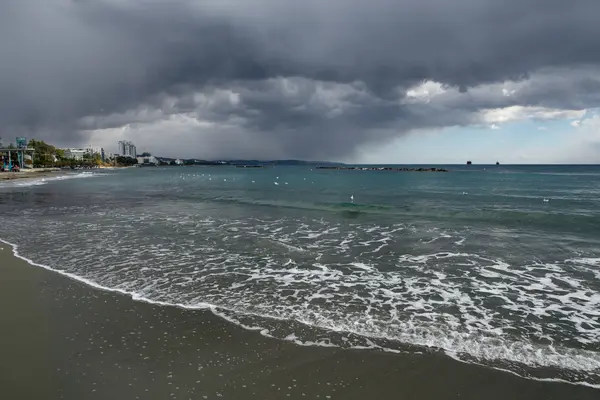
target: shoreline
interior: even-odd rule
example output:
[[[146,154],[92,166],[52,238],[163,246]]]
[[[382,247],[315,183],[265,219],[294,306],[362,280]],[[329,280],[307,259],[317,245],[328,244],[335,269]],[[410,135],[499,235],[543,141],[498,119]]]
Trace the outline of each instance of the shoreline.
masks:
[[[465,399],[596,399],[599,390],[581,385],[531,380],[490,368],[459,362],[439,354],[394,354],[371,350],[349,350],[325,347],[307,347],[262,336],[221,319],[208,310],[193,310],[147,303],[113,291],[99,290],[67,276],[29,263],[15,256],[13,246],[0,241],[0,326],[0,352],[4,361],[0,364],[0,394],[5,398],[58,399],[234,398],[278,399],[284,398],[359,399],[417,398],[422,399],[458,398]]]
[[[82,169],[42,168],[36,169],[25,169],[19,172],[0,172],[0,182],[5,181],[10,181],[28,179],[55,177],[82,172],[99,172],[105,170],[113,170],[135,168],[135,166],[100,166],[96,168]]]
[[[0,172],[0,181],[26,179],[41,178],[53,176],[58,176],[66,174],[63,170],[56,168],[42,168],[40,169],[33,169],[29,170],[25,169],[19,172]]]

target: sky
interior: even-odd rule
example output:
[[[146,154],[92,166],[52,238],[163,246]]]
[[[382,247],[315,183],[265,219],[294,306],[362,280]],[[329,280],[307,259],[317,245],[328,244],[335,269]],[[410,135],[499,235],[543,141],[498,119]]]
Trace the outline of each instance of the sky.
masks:
[[[6,140],[18,136],[41,139],[63,147],[94,145],[116,152],[118,140],[132,140],[139,150],[161,156],[212,159],[295,159],[374,163],[511,163],[600,163],[600,23],[600,2],[593,0],[302,0],[1,0],[0,9],[0,136]]]

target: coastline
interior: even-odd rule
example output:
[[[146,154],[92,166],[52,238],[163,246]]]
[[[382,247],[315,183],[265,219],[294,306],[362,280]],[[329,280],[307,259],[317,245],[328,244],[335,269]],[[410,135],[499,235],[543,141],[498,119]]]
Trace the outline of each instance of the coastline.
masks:
[[[50,168],[26,169],[19,172],[0,172],[0,182],[27,179],[34,179],[56,177],[81,172],[90,172],[96,171],[124,169],[135,168],[134,166],[100,166],[95,169],[72,169]]]
[[[520,378],[512,374],[474,365],[461,363],[439,354],[394,354],[368,350],[345,350],[334,348],[298,346],[288,342],[267,338],[227,322],[206,310],[190,310],[135,301],[130,296],[95,289],[65,276],[30,264],[14,255],[12,246],[0,242],[0,353],[3,361],[0,365],[0,393],[3,398],[54,399],[159,399],[170,398],[277,399],[281,398],[372,399],[410,398],[429,399],[596,399],[600,391],[588,387],[555,382],[543,382]]]
[[[25,179],[40,178],[63,175],[66,173],[62,170],[57,168],[41,168],[39,169],[33,169],[29,170],[25,169],[19,172],[0,172],[0,181]]]

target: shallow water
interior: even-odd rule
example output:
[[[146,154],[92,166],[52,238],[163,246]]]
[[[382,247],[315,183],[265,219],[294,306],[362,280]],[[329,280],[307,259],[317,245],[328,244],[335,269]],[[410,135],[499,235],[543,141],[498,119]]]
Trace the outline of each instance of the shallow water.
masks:
[[[600,385],[600,167],[571,166],[481,167],[449,166],[449,173],[423,173],[319,170],[308,167],[280,167],[261,169],[223,167],[146,168],[72,175],[89,179],[48,179],[23,185],[13,181],[0,188],[0,238],[19,245],[19,254],[38,263],[84,278],[98,286],[130,292],[140,299],[189,307],[210,307],[225,319],[295,343],[407,351],[438,349],[459,360],[510,370],[523,376]]]

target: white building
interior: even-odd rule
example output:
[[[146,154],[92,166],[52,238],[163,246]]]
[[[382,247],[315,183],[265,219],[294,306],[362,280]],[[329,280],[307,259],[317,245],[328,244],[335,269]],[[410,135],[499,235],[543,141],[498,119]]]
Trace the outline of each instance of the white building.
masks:
[[[32,155],[28,154],[26,154],[23,156],[24,162],[24,167],[27,168],[33,168],[33,159]],[[53,156],[53,161],[57,161],[56,156]]]
[[[89,147],[85,149],[87,153],[93,156],[94,154],[102,155],[104,151],[103,148],[99,147]]]
[[[137,157],[138,163],[138,165],[158,165],[159,163],[158,159],[156,157],[149,155],[151,156],[143,157]]]
[[[88,153],[86,149],[82,148],[66,148],[61,150],[65,151],[64,152],[65,158],[69,159],[82,160],[83,160],[85,154]]]
[[[136,147],[132,142],[128,141],[119,141],[118,144],[118,155],[127,157],[136,158],[137,156],[137,152]]]
[[[82,160],[84,159],[84,155],[88,154],[92,157],[97,154],[103,157],[104,153],[104,149],[100,147],[89,147],[85,148],[66,148],[62,149],[64,152],[65,158],[69,159]]]
[[[180,159],[176,159],[175,162],[176,165],[183,165],[183,161]]]

